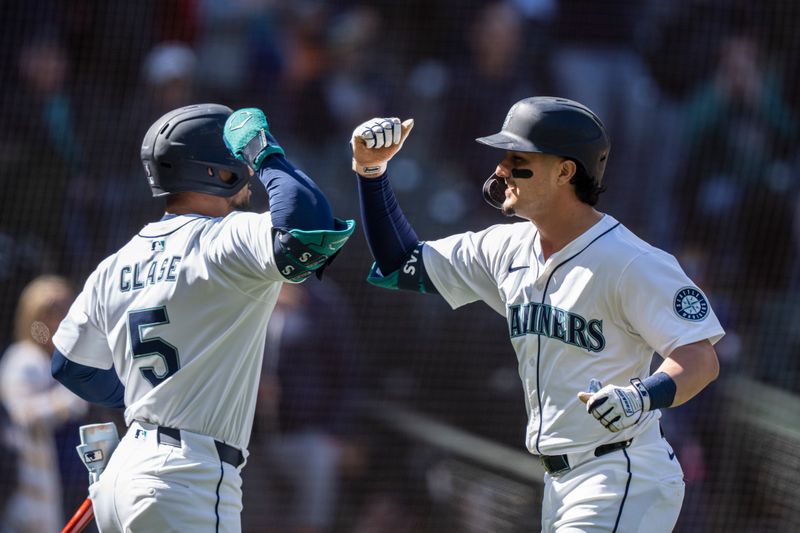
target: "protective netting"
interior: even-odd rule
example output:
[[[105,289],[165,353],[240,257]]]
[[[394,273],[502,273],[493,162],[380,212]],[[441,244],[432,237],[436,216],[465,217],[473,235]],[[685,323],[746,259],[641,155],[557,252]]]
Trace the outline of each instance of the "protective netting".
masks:
[[[498,129],[510,104],[524,96],[554,94],[584,102],[604,120],[613,144],[599,206],[645,239],[677,256],[686,271],[704,289],[728,334],[717,347],[722,367],[721,378],[687,405],[664,414],[664,428],[684,467],[688,489],[679,530],[787,531],[800,528],[798,406],[800,391],[800,279],[798,275],[800,152],[800,4],[792,0],[619,0],[409,1],[7,0],[0,5],[0,303],[0,344],[4,349],[15,341],[15,315],[22,288],[40,274],[58,274],[79,288],[98,262],[126,242],[143,224],[163,214],[163,201],[152,199],[138,159],[142,136],[156,117],[180,105],[203,102],[263,108],[288,156],[320,185],[340,218],[358,218],[356,187],[350,168],[349,135],[356,124],[378,114],[415,118],[414,133],[392,165],[393,184],[402,207],[423,240],[508,222],[482,201],[480,187],[496,165],[497,154],[473,141]],[[534,480],[512,476],[491,461],[452,452],[450,445],[398,427],[367,408],[384,399],[521,453],[526,411],[504,320],[480,303],[453,312],[439,297],[389,292],[365,284],[371,258],[359,231],[319,282],[311,281],[287,296],[268,339],[261,401],[244,481],[243,527],[252,532],[304,526],[321,531],[509,531],[537,529],[541,486]],[[4,427],[41,425],[45,448],[54,442],[62,492],[36,504],[70,514],[86,495],[85,473],[74,452],[78,424],[121,417],[95,408],[85,415],[59,415],[33,421],[2,417]],[[2,452],[3,497],[24,494],[13,482],[21,460]],[[265,195],[256,190],[256,207],[265,207]]]

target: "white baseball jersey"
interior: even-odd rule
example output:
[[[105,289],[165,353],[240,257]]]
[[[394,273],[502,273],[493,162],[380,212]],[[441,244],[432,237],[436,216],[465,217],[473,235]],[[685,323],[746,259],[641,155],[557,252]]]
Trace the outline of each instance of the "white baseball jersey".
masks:
[[[169,217],[147,225],[118,252],[105,259],[91,275],[53,339],[56,346],[70,361],[106,370],[113,365],[125,388],[125,423],[141,420],[203,434],[245,450],[249,441],[256,401],[267,322],[274,307],[283,278],[278,271],[273,258],[270,215],[237,212],[222,218],[188,215]]]
[[[469,232],[426,243],[422,251],[425,268],[436,288],[453,308],[481,299],[507,319],[511,342],[517,354],[528,414],[526,444],[531,453],[549,455],[584,452],[606,443],[624,441],[647,430],[661,416],[658,411],[646,413],[640,423],[615,434],[596,423],[576,394],[586,390],[592,377],[607,385],[627,386],[633,377],[646,378],[654,350],[666,358],[678,346],[706,339],[714,343],[725,334],[704,295],[685,274],[674,257],[642,241],[608,214],[601,221],[544,261],[537,227],[531,222],[497,225],[476,233]]]

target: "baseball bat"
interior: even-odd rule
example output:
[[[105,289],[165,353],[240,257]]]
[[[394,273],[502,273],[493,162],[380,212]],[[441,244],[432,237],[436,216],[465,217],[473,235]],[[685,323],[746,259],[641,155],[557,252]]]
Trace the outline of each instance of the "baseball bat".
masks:
[[[81,533],[94,518],[94,512],[91,500],[86,498],[60,533]]]

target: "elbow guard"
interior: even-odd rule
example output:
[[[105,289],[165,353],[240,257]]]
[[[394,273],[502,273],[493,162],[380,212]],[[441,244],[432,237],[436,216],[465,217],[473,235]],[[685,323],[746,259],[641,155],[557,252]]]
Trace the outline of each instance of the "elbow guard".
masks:
[[[273,250],[277,266],[283,277],[292,282],[301,282],[315,272],[319,273],[328,265],[354,232],[355,226],[355,221],[334,219],[336,230],[305,230],[273,228]]]
[[[422,257],[422,250],[424,243],[420,242],[409,254],[405,259],[399,269],[387,275],[382,275],[379,270],[376,263],[374,264],[368,276],[367,281],[372,284],[380,287],[397,290],[397,289],[408,290],[425,294],[438,294],[438,292],[427,274]]]

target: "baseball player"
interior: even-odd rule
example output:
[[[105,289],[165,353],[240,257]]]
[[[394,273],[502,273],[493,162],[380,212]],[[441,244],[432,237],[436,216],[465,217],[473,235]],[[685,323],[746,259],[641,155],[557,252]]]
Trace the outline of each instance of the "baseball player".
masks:
[[[89,488],[100,531],[240,531],[241,469],[245,461],[253,418],[267,323],[283,282],[299,282],[320,271],[351,236],[355,222],[334,219],[328,202],[316,185],[285,158],[284,151],[270,133],[264,113],[255,108],[232,111],[223,105],[203,104],[173,110],[156,121],[144,137],[140,155],[153,196],[166,198],[166,213],[161,220],[146,225],[121,249],[104,260],[91,275],[54,337],[53,375],[82,398],[108,406],[124,407],[128,429],[99,480]],[[260,214],[244,212],[251,194],[248,180],[255,173],[269,194],[270,212]]]
[[[495,173],[484,183],[484,197],[494,207],[525,220],[421,243],[400,209],[389,184],[387,163],[401,147],[414,123],[393,118],[375,118],[358,126],[352,136],[353,168],[357,171],[364,232],[376,261],[367,280],[381,287],[439,294],[454,308],[480,299],[506,318],[509,337],[517,355],[528,417],[526,444],[530,452],[539,456],[546,473],[542,517],[542,531],[670,531],[677,521],[684,492],[682,471],[675,454],[660,432],[660,409],[678,406],[693,397],[718,375],[718,362],[713,345],[724,333],[703,292],[684,273],[674,257],[642,241],[611,216],[595,210],[610,146],[605,128],[597,116],[582,104],[562,98],[532,97],[511,106],[500,132],[477,141],[501,150]],[[653,351],[664,357],[661,366],[648,376]]]

